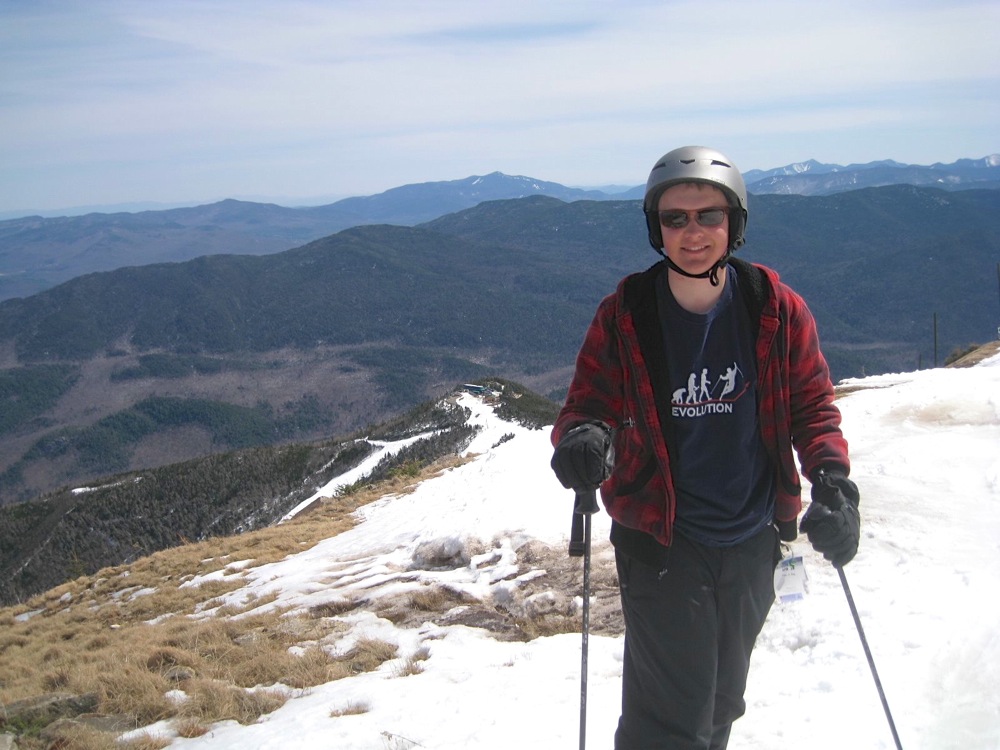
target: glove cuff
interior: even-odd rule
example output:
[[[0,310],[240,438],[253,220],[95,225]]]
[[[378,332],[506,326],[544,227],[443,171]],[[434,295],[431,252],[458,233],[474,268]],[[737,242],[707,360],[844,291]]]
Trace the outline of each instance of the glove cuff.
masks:
[[[841,465],[835,464],[823,464],[812,471],[810,475],[810,481],[813,485],[826,483],[830,480],[846,479],[849,475],[849,471]],[[823,481],[825,476],[827,481]]]
[[[848,478],[846,470],[840,466],[832,465],[818,467],[813,473],[812,482],[812,499],[836,510],[845,501],[857,508],[860,500],[860,495],[857,485]]]

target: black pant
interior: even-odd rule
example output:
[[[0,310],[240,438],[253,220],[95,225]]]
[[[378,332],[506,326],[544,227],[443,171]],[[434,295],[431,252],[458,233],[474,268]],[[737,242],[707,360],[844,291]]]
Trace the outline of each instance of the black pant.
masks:
[[[774,598],[773,575],[780,553],[777,531],[771,526],[736,547],[707,547],[675,534],[664,571],[659,570],[618,552],[617,563],[625,625],[622,701],[622,713],[615,737],[615,750],[725,750],[733,722],[745,712],[744,695],[751,653]]]

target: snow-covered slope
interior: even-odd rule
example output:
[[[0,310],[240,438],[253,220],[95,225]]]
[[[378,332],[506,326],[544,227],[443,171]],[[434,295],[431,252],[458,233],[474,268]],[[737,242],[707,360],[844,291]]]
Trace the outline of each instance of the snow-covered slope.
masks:
[[[854,382],[863,388],[839,400],[862,498],[863,546],[846,572],[904,748],[983,750],[1000,747],[1000,420],[1000,354],[975,367],[884,376]],[[565,547],[573,499],[550,474],[548,433],[503,422],[477,397],[462,397],[483,429],[469,450],[477,458],[421,485],[413,494],[386,497],[360,511],[362,520],[354,529],[280,562],[259,567],[232,565],[222,575],[243,575],[246,586],[228,596],[235,603],[260,595],[265,607],[304,608],[341,599],[394,597],[440,581],[483,602],[519,608],[546,601],[545,592],[526,593],[543,578],[518,558],[530,539]],[[328,648],[347,649],[360,637],[377,637],[400,644],[400,660],[424,649],[423,673],[401,677],[398,663],[304,691],[254,725],[222,724],[198,739],[172,739],[177,749],[329,748],[532,749],[576,746],[579,719],[580,635],[545,636],[526,643],[498,641],[488,631],[460,624],[399,627],[360,608],[342,616],[349,629]],[[755,653],[747,697],[748,713],[735,727],[730,748],[892,748],[892,737],[837,573],[799,540],[790,551],[805,556],[810,590],[803,600],[774,606]],[[621,670],[621,637],[590,636],[588,735],[591,747],[609,747],[617,719]],[[607,565],[607,514],[595,516],[595,566]],[[334,716],[352,705],[368,709],[356,715]],[[172,738],[169,725],[145,728]]]

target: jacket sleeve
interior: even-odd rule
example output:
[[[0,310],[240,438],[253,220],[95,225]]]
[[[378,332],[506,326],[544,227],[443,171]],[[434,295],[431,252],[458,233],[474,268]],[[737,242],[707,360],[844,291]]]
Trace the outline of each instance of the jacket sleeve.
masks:
[[[575,369],[565,403],[557,419],[551,435],[552,444],[556,445],[564,434],[575,425],[585,422],[601,421],[613,429],[617,427],[622,409],[623,379],[616,328],[617,305],[615,295],[610,295],[602,301],[587,331],[576,361]]]
[[[815,320],[802,298],[794,292],[789,292],[788,360],[791,431],[792,441],[804,474],[811,479],[819,467],[839,466],[848,474],[850,470],[847,443],[841,431],[841,414],[834,402],[834,391],[827,362],[821,351]]]

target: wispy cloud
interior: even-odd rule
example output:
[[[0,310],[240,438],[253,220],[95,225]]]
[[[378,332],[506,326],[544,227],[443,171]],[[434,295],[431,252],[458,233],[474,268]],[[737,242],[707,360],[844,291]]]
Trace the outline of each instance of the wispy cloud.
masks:
[[[1000,50],[987,30],[1000,27],[1000,4],[993,2],[792,2],[604,2],[408,3],[395,0],[279,2],[220,0],[150,3],[98,0],[89,2],[8,3],[0,11],[0,210],[130,200],[203,200],[236,195],[326,196],[375,192],[408,182],[455,178],[497,170],[575,184],[640,183],[653,158],[674,145],[696,141],[719,146],[745,168],[774,166],[811,157],[843,162],[882,158],[928,163],[1000,150]]]

